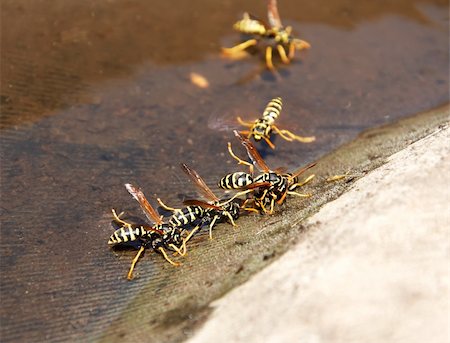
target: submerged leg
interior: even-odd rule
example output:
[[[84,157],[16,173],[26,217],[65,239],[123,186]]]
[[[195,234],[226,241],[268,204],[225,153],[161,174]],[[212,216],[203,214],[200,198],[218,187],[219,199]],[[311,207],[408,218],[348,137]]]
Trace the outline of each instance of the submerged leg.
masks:
[[[273,47],[269,46],[266,48],[266,52],[265,56],[266,60],[266,65],[268,69],[273,70],[274,70],[274,66],[272,60],[272,48]]]
[[[255,39],[251,39],[244,42],[230,48],[222,48],[222,51],[227,54],[234,54],[234,53],[242,51],[248,48],[257,44],[257,40]]]
[[[270,148],[275,149],[275,145],[271,142],[269,137],[263,137],[264,141],[268,144]]]
[[[131,266],[127,275],[127,279],[130,280],[134,279],[133,278],[133,271],[135,266],[137,262],[140,257],[140,255],[144,252],[145,248],[143,247],[141,247],[133,260]]]
[[[277,47],[278,52],[283,63],[288,64],[290,63],[290,60],[286,54],[284,47],[282,45],[278,44]]]
[[[306,137],[299,136],[294,134],[288,130],[281,130],[277,127],[278,126],[272,125],[273,130],[278,134],[284,139],[288,141],[292,141],[295,140],[305,143],[309,143],[315,141],[315,137],[314,136]]]
[[[174,262],[171,260],[170,259],[164,249],[165,248],[159,247],[158,249],[164,257],[166,260],[167,261],[174,266],[178,266],[181,264],[177,262]]]

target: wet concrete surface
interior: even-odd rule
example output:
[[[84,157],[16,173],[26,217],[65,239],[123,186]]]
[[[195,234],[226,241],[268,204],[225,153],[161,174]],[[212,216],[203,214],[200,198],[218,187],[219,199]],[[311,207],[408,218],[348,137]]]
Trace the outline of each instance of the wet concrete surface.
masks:
[[[263,151],[269,165],[294,168],[317,159],[365,130],[448,102],[448,7],[445,1],[387,1],[377,6],[340,1],[315,3],[280,1],[280,13],[284,21],[312,45],[312,49],[299,55],[291,66],[280,66],[276,75],[264,70],[262,56],[252,56],[240,61],[230,61],[220,56],[220,46],[232,46],[240,38],[230,27],[247,10],[263,18],[266,10],[258,1],[212,3],[207,1],[180,1],[176,10],[166,2],[106,2],[102,1],[53,3],[48,1],[4,1],[1,5],[2,44],[1,51],[1,199],[2,237],[1,252],[2,280],[1,341],[51,341],[130,337],[126,323],[142,324],[146,333],[156,326],[154,340],[169,339],[177,327],[196,310],[246,277],[230,280],[232,274],[250,275],[256,268],[239,269],[250,255],[282,245],[286,235],[280,231],[259,247],[248,244],[250,229],[240,244],[233,231],[221,225],[220,238],[212,245],[203,237],[196,241],[184,266],[175,270],[149,252],[137,266],[138,278],[131,283],[123,279],[134,251],[111,252],[105,244],[112,230],[110,212],[111,206],[141,217],[141,213],[122,185],[127,181],[141,186],[149,197],[156,193],[174,205],[195,192],[177,167],[180,162],[189,162],[212,186],[226,173],[237,169],[226,153],[226,142],[231,139],[230,131],[216,130],[221,123],[229,123],[238,114],[248,119],[260,114],[271,97],[282,96],[285,105],[279,122],[304,135],[316,135],[317,142],[306,145],[276,141],[277,152]],[[202,90],[191,84],[188,77],[192,71],[208,78],[211,87]],[[254,228],[281,220],[275,216],[270,218],[251,217],[246,223]],[[223,283],[211,285],[211,278],[201,279],[211,272]],[[194,292],[186,284],[192,282],[205,292]],[[336,164],[336,172],[345,171]]]

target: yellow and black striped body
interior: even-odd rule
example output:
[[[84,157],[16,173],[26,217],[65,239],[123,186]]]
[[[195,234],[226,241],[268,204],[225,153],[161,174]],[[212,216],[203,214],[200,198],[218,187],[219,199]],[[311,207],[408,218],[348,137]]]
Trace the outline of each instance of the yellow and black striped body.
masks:
[[[149,235],[148,237],[149,231],[142,226],[136,227],[129,225],[124,225],[115,231],[110,237],[108,243],[110,245],[119,245],[117,244],[126,245],[135,245],[143,242],[149,239]]]
[[[260,20],[251,18],[251,17],[248,13],[244,13],[243,18],[234,24],[233,27],[238,32],[248,35],[254,35],[256,39],[264,39],[268,45],[275,45],[279,44],[286,48],[289,47],[290,44],[299,45],[300,40],[291,35],[292,27],[266,27]]]
[[[240,20],[233,25],[233,28],[237,31],[246,34],[258,35],[262,36],[266,35],[267,31],[266,27],[258,20],[254,19],[252,19],[248,13],[244,13],[243,18],[244,19]]]
[[[174,210],[168,221],[170,225],[175,226],[173,227],[187,228],[197,221],[202,219],[206,215],[206,211],[203,207],[196,205],[188,206],[183,208]]]
[[[141,247],[150,248],[150,247],[156,250],[160,247],[163,247],[167,249],[172,250],[169,245],[173,244],[178,247],[180,247],[182,243],[182,230],[165,223],[159,224],[154,227],[147,227],[141,226],[137,227],[130,225],[124,225],[115,231],[110,237],[108,244],[112,246],[120,245],[123,246],[131,246],[137,249]]]
[[[271,100],[266,107],[263,113],[262,118],[257,119],[253,125],[250,130],[250,136],[254,137],[255,141],[259,141],[264,138],[269,138],[271,134],[272,130],[272,126],[280,114],[282,107],[282,98],[278,97]]]
[[[252,184],[254,181],[253,182],[253,178],[250,174],[243,172],[236,172],[234,173],[230,173],[225,176],[219,181],[218,186],[223,189],[229,190],[234,189],[241,189]]]

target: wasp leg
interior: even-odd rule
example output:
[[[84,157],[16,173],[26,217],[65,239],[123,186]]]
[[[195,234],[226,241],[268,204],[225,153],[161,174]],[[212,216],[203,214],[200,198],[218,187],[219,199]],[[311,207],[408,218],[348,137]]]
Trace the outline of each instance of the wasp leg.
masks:
[[[301,197],[306,197],[304,198],[310,197],[313,195],[311,194],[306,194],[300,193],[293,191],[288,191],[287,194]]]
[[[123,221],[125,220],[120,219],[120,217],[123,213],[122,211],[118,216],[115,210],[113,209],[111,210],[113,215],[114,221],[115,221],[125,226],[130,227],[131,225],[130,223]]]
[[[266,49],[266,56],[265,54],[266,61],[266,65],[268,69],[273,70],[275,69],[273,64],[272,61],[272,47],[270,46],[269,45]]]
[[[294,43],[292,41],[289,45],[289,53],[288,55],[289,59],[293,59],[295,55],[296,48]]]
[[[181,256],[185,256],[186,252],[186,248],[185,250],[184,245],[182,245],[182,248],[178,248],[173,244],[169,244],[169,247],[173,249],[177,253]]]
[[[272,127],[277,134],[278,134],[284,139],[288,141],[291,141],[296,140],[305,143],[309,143],[315,141],[315,137],[314,136],[306,137],[299,136],[294,134],[288,130],[281,130],[277,127],[274,125],[272,125]]]
[[[228,149],[229,153],[234,159],[238,161],[238,164],[241,164],[249,166],[250,174],[253,174],[253,164],[252,164],[241,159],[237,156],[236,156],[232,150],[230,141],[229,143],[228,141]]]
[[[189,234],[184,240],[184,247],[186,246],[186,244],[192,237],[200,228],[200,225],[197,225],[197,226],[193,228]],[[186,249],[186,248],[183,248],[185,249]]]
[[[163,249],[165,248],[159,247],[158,249],[166,260],[168,262],[174,266],[178,266],[181,264],[177,262],[175,262],[171,261],[167,254],[165,250]]]
[[[181,210],[179,209],[178,209],[170,207],[163,203],[161,199],[159,198],[157,198],[157,201],[162,208],[166,210],[174,212],[174,211]]]
[[[222,48],[222,51],[227,54],[234,54],[234,53],[242,51],[248,48],[257,44],[257,40],[255,39],[251,39],[244,42],[230,48]]]
[[[250,199],[246,199],[242,205],[240,207],[241,209],[246,211],[260,213],[258,212],[260,211],[255,208],[250,207],[246,207],[247,204],[249,200],[252,200]],[[253,201],[254,203],[254,199],[252,199]]]
[[[132,262],[131,266],[127,275],[127,279],[130,280],[134,279],[133,278],[133,271],[135,266],[137,262],[140,257],[140,255],[144,252],[145,248],[142,246],[139,250]]]
[[[294,191],[295,189],[304,185],[311,181],[315,176],[314,173],[307,178],[301,182],[296,183],[289,186],[289,189],[290,191]]]
[[[247,130],[246,130],[239,131],[240,134],[247,137],[247,139],[251,139],[250,138],[252,135],[252,131]]]
[[[212,231],[213,227],[215,224],[215,223],[219,217],[220,216],[215,215],[213,219],[209,226],[209,237],[211,241],[213,239],[212,235]]]
[[[251,192],[255,190],[253,189],[248,189],[237,193],[231,198],[227,200],[222,203],[218,203],[217,205],[218,207],[222,207],[232,201],[236,198],[243,195]]]
[[[284,192],[281,198],[277,200],[277,203],[280,205],[283,203],[288,193],[287,191],[285,192]]]
[[[255,199],[258,203],[260,208],[262,209],[263,213],[268,213],[264,204],[263,201],[267,195],[268,191],[268,189],[265,189],[263,192],[262,196],[260,197],[258,198],[260,199]]]
[[[284,47],[282,45],[278,44],[277,47],[278,52],[283,63],[288,64],[290,63],[290,60],[286,54]]]
[[[263,138],[267,144],[268,144],[271,149],[275,149],[275,145],[272,143],[268,137],[263,137]]]
[[[294,39],[292,43],[294,44],[295,49],[300,51],[304,49],[308,49],[312,46],[306,41],[298,39]]]
[[[260,211],[254,208],[251,208],[243,207],[243,210],[251,212],[260,213]]]
[[[233,227],[234,227],[238,226],[236,225],[233,218],[229,212],[226,212],[226,215],[229,219]]]
[[[345,178],[349,176],[351,176],[350,173],[350,171],[347,171],[345,174],[337,175],[332,176],[326,179],[326,182],[331,182],[338,181]]]
[[[265,205],[260,201],[259,202],[261,208],[264,214],[268,214],[269,215],[273,214],[274,210],[275,199],[272,198],[270,204],[270,210],[268,211]]]
[[[252,127],[254,124],[254,122],[249,122],[243,121],[239,116],[235,119],[237,119],[238,123],[242,125],[243,126]]]
[[[271,200],[270,212],[267,213],[270,215],[274,213],[274,211],[275,200],[273,197]]]

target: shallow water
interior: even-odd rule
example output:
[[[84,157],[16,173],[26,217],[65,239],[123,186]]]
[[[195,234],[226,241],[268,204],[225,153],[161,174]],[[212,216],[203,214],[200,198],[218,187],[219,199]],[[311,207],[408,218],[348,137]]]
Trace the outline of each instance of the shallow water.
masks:
[[[110,207],[142,215],[122,185],[132,181],[141,186],[150,198],[156,193],[174,206],[194,191],[178,167],[181,162],[190,163],[212,187],[223,174],[237,169],[226,153],[226,142],[233,139],[231,132],[213,129],[221,122],[230,122],[238,114],[245,118],[255,118],[271,98],[282,95],[285,104],[279,123],[303,135],[315,135],[318,139],[312,144],[290,143],[276,139],[277,151],[263,150],[269,166],[296,167],[316,159],[353,138],[362,131],[448,102],[448,7],[445,1],[395,1],[354,3],[349,1],[279,1],[279,9],[285,25],[292,25],[299,37],[311,43],[311,50],[299,54],[290,66],[279,66],[277,75],[266,71],[261,56],[250,56],[237,62],[220,56],[220,46],[231,46],[240,40],[230,26],[247,10],[261,17],[265,17],[265,7],[258,1],[213,2],[209,1],[179,1],[176,8],[168,2],[119,2],[89,1],[82,6],[77,2],[2,1],[1,116],[2,189],[1,196],[2,230],[2,329],[2,341],[63,340],[100,335],[107,324],[106,319],[118,314],[163,263],[150,253],[138,266],[140,278],[129,284],[124,279],[133,252],[112,253],[105,244],[112,230]],[[202,90],[189,81],[190,72],[200,73],[209,81],[210,87]]]

